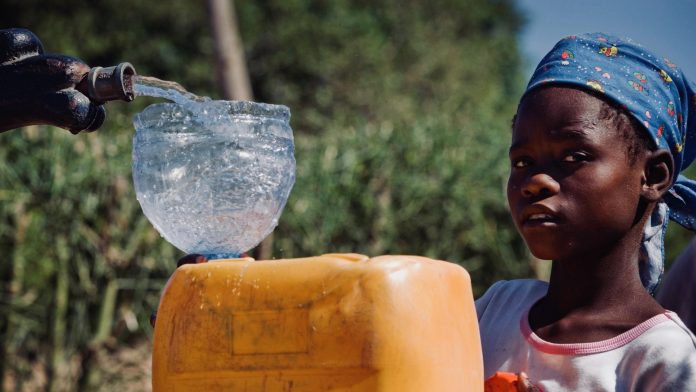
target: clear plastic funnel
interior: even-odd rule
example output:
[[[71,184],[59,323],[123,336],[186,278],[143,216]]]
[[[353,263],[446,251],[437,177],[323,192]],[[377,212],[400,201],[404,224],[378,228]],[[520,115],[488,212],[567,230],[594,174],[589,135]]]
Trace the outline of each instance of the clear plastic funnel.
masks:
[[[211,258],[236,257],[255,246],[275,228],[295,180],[295,165],[293,136],[289,123],[290,113],[288,107],[249,102],[233,101],[193,101],[187,104],[163,103],[151,105],[133,118],[136,131],[133,142],[133,178],[137,197],[145,215],[166,240],[185,252],[203,254]]]

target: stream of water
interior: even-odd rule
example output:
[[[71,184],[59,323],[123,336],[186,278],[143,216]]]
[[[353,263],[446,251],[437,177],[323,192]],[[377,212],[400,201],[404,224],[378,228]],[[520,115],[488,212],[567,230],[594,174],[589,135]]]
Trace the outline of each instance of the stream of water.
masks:
[[[176,82],[161,80],[154,77],[135,75],[134,90],[136,96],[145,96],[162,98],[170,100],[178,104],[185,105],[195,102],[206,102],[212,100],[208,97],[202,97],[189,92],[182,86]]]

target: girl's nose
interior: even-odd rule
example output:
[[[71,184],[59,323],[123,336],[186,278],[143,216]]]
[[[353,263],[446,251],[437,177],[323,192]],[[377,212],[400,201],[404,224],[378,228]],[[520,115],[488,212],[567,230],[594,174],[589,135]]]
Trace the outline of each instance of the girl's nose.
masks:
[[[544,173],[537,173],[528,178],[528,180],[521,189],[522,195],[525,197],[532,197],[542,195],[550,195],[558,193],[560,190],[560,185],[554,178]]]

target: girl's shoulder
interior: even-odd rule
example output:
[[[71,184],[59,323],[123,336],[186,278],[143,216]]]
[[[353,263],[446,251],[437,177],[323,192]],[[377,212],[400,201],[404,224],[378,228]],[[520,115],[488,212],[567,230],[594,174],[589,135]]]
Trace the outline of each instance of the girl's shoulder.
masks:
[[[484,296],[489,295],[489,293],[509,293],[516,292],[514,293],[527,292],[542,292],[544,295],[548,287],[548,282],[535,279],[516,279],[512,280],[500,280],[491,285],[484,295]]]
[[[479,321],[486,315],[496,317],[500,312],[508,315],[519,314],[527,311],[535,302],[546,294],[548,287],[548,283],[539,280],[529,279],[517,279],[519,280],[499,281],[493,284],[480,298],[476,300],[476,308]]]
[[[692,332],[688,329],[676,313],[670,311],[666,311],[650,320],[656,320],[652,325],[645,328],[635,340],[638,347],[642,346],[641,350],[645,350],[652,351],[654,355],[662,354],[671,357],[677,356],[680,353],[690,358],[696,367],[696,338]]]
[[[696,338],[675,313],[668,311],[663,314],[668,320],[664,320],[648,329],[624,348],[621,362],[617,368],[623,371],[635,374],[634,385],[639,386],[638,390],[672,390],[689,391],[696,390]]]

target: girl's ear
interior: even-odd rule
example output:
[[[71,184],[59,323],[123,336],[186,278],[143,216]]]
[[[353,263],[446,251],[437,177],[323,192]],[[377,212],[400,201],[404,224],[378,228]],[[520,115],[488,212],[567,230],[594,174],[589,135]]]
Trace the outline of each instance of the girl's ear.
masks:
[[[672,180],[674,176],[674,164],[672,154],[667,150],[663,149],[659,149],[655,151],[648,151],[646,154],[644,174],[641,196],[650,201],[658,201],[669,188],[672,184]]]

